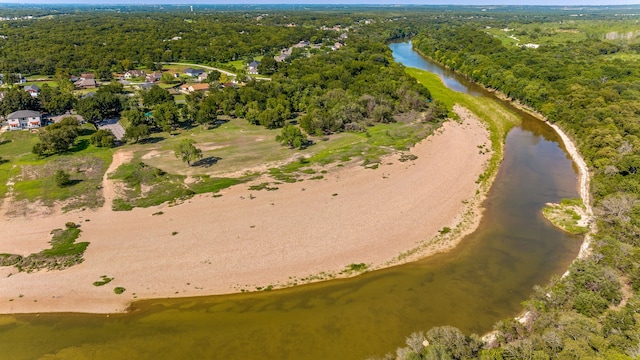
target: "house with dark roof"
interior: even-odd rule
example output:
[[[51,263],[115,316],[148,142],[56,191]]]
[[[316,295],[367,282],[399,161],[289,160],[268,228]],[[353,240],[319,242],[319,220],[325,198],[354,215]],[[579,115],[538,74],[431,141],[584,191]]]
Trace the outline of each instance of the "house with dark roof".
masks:
[[[162,72],[154,72],[150,74],[147,74],[145,80],[145,81],[150,83],[159,82],[162,76]]]
[[[10,130],[14,130],[29,129],[38,128],[42,126],[42,116],[40,112],[29,110],[20,110],[7,115],[7,121]]]
[[[86,89],[93,88],[97,87],[97,83],[95,79],[95,75],[92,73],[82,73],[79,79],[78,79],[74,82],[74,86],[79,89]]]
[[[253,75],[258,74],[258,68],[259,62],[255,61],[252,61],[252,62],[248,64],[248,71],[247,69],[248,74],[252,74]]]
[[[28,92],[33,98],[38,97],[39,94],[41,89],[36,85],[28,85],[24,87],[24,91]]]
[[[183,71],[183,73],[186,75],[192,77],[197,77],[200,75],[205,72],[205,71],[201,69],[196,69],[188,68]]]

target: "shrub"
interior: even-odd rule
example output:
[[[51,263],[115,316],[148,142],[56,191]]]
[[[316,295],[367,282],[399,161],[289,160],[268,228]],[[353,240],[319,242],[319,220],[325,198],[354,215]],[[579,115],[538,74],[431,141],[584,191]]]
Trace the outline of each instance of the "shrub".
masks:
[[[60,187],[64,187],[70,185],[71,183],[70,176],[71,175],[63,170],[59,169],[58,171],[57,169],[54,175],[54,180],[56,184],[56,186]]]

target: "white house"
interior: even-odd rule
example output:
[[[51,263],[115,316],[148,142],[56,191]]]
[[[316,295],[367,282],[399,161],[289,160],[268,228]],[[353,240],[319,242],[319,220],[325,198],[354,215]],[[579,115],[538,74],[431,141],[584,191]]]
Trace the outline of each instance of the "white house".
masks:
[[[28,110],[22,110],[11,113],[7,116],[7,120],[10,130],[30,129],[34,128],[38,128],[42,125],[41,118],[41,113],[36,111]]]
[[[24,91],[28,92],[32,97],[37,98],[39,94],[41,89],[36,85],[29,85],[24,87]]]
[[[200,75],[205,72],[204,70],[200,69],[187,68],[182,72],[186,75],[192,77],[196,77]]]
[[[144,71],[140,70],[130,70],[126,72],[125,71],[124,78],[126,79],[130,79],[145,76],[146,74]]]
[[[248,74],[250,74],[254,75],[259,73],[258,70],[258,68],[259,62],[255,61],[252,61],[252,62],[248,64]]]

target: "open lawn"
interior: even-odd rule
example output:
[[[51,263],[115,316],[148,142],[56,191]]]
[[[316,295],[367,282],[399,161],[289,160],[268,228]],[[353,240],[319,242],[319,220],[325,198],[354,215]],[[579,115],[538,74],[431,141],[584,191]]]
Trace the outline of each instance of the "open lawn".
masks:
[[[313,139],[313,144],[304,149],[292,149],[280,145],[274,140],[281,130],[270,130],[260,126],[252,125],[243,119],[231,119],[214,129],[194,128],[171,135],[164,133],[156,133],[142,143],[127,145],[126,149],[132,152],[131,160],[118,168],[111,178],[123,180],[122,196],[115,200],[113,208],[117,210],[128,210],[134,207],[147,207],[186,199],[197,193],[215,192],[223,188],[267,174],[271,175],[274,183],[321,179],[324,165],[358,159],[367,167],[376,167],[381,157],[391,152],[405,150],[432,132],[437,124],[403,123],[380,124],[369,128],[363,133],[343,133]],[[192,139],[203,154],[203,158],[189,166],[174,156],[174,147],[185,138]]]
[[[40,87],[41,87],[45,84],[51,87],[58,87],[58,83],[56,81],[48,80],[46,81],[29,81],[20,85],[23,85],[21,86],[36,85]]]
[[[375,162],[380,156],[393,150],[404,150],[426,136],[430,130],[430,125],[411,125],[398,123],[382,124],[369,128],[366,133],[341,133],[319,138],[312,138],[314,144],[304,149],[291,149],[276,143],[275,138],[281,130],[270,130],[260,126],[249,124],[245,119],[232,119],[216,128],[209,130],[197,127],[175,136],[170,136],[165,133],[154,134],[150,140],[153,144],[137,144],[129,146],[135,153],[134,157],[150,165],[175,174],[203,174],[211,176],[238,176],[245,172],[256,173],[265,172],[268,168],[279,167],[302,157],[308,159],[307,166],[349,160],[355,157],[361,157]],[[176,144],[185,137],[192,139],[203,152],[203,158],[190,167],[174,156],[173,151]]]

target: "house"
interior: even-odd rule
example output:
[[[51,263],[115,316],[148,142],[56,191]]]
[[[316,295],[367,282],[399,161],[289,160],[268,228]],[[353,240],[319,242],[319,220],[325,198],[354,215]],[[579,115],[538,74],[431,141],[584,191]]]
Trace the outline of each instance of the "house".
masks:
[[[80,77],[80,78],[75,81],[74,82],[74,86],[79,89],[88,89],[97,87],[97,84],[95,79],[95,75],[92,73],[82,73]]]
[[[144,82],[146,83],[137,84],[133,87],[136,88],[138,90],[149,90],[153,85],[153,83],[148,82]]]
[[[248,74],[254,74],[252,75],[258,74],[258,68],[259,62],[255,61],[252,61],[252,62],[248,64]]]
[[[28,92],[31,96],[35,98],[38,97],[38,96],[40,92],[40,88],[36,85],[29,85],[24,87],[24,91]]]
[[[184,84],[180,86],[180,91],[184,93],[192,93],[198,91],[203,91],[201,92],[208,91],[209,89],[209,84],[207,83],[193,83],[191,84]]]
[[[196,69],[188,68],[183,71],[183,73],[186,75],[192,77],[196,77],[200,75],[205,72],[205,71],[201,69]]]
[[[10,76],[10,79],[6,81],[7,84],[11,84],[15,83],[20,84],[26,83],[27,81],[26,77],[19,73],[15,73]],[[4,74],[0,74],[0,85],[4,84],[5,83]]]
[[[42,116],[40,112],[29,110],[22,110],[11,113],[7,117],[7,121],[10,130],[32,129],[41,127],[42,123]]]
[[[160,81],[162,74],[161,72],[154,72],[150,74],[148,74],[146,75],[145,80],[147,82],[152,83]]]
[[[304,48],[311,45],[309,41],[300,41],[300,42],[292,46],[294,48]]]
[[[278,62],[282,62],[284,61],[291,56],[292,52],[292,48],[289,48],[281,50],[281,54],[274,57],[275,61]]]
[[[206,81],[208,78],[208,73],[204,72],[198,76],[198,81],[201,82]]]
[[[126,79],[130,79],[145,76],[146,74],[144,71],[140,70],[130,70],[126,72],[125,71],[124,78]]]

